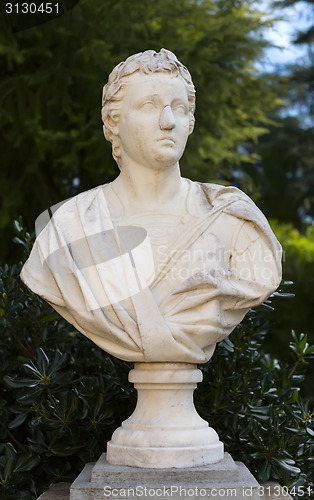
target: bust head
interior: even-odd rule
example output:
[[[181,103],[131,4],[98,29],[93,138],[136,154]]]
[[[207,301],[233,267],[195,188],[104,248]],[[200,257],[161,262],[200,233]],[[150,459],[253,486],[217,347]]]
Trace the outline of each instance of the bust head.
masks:
[[[116,66],[109,76],[108,83],[103,87],[102,108],[102,113],[103,127],[105,138],[112,143],[112,153],[118,165],[120,164],[120,141],[119,120],[122,101],[127,92],[128,86],[134,74],[150,75],[154,73],[167,73],[173,78],[182,78],[186,88],[189,106],[189,133],[192,133],[194,125],[195,95],[195,89],[189,72],[185,66],[180,62],[172,52],[162,48],[159,54],[153,50],[149,50],[131,56]]]

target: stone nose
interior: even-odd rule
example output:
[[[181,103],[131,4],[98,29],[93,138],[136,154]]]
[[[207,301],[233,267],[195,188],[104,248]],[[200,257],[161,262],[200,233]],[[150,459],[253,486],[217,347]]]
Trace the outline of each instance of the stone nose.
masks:
[[[168,105],[162,109],[160,117],[160,128],[162,129],[166,129],[170,130],[174,128],[175,126],[175,122],[173,113],[171,107]]]

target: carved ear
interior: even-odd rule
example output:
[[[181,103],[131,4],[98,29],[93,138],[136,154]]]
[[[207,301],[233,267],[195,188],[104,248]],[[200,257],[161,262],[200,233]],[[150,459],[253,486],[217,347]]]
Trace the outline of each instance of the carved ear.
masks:
[[[103,124],[104,124],[103,129],[105,137],[108,141],[112,141],[111,140],[112,135],[119,135],[118,123],[119,121],[119,115],[117,111],[112,109],[110,114],[109,112],[109,108],[105,106],[104,106],[101,113]]]
[[[114,129],[118,123],[119,119],[119,114],[117,112],[113,112],[113,113],[108,114],[107,119],[107,123],[110,128]]]

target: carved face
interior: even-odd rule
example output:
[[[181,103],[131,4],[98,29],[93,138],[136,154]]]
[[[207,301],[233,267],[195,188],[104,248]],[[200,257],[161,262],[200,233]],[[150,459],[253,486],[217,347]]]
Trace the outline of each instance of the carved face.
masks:
[[[120,139],[121,157],[121,167],[127,163],[138,163],[148,168],[159,170],[175,165],[183,154],[189,133],[190,119],[188,97],[185,82],[181,77],[171,77],[171,73],[155,73],[151,75],[144,75],[137,72],[129,78],[126,89],[126,93],[123,99],[118,127]]]

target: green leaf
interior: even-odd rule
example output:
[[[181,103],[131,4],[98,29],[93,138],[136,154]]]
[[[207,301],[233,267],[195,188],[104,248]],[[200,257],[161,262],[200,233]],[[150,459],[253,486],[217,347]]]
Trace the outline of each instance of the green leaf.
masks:
[[[299,428],[295,428],[285,427],[285,431],[286,430],[290,431],[296,434],[300,433],[299,432]]]
[[[23,229],[18,220],[14,220],[13,225],[14,229],[19,233],[22,232]]]
[[[23,378],[17,379],[13,377],[8,376],[4,376],[3,379],[7,385],[11,388],[31,387],[33,387],[37,386],[40,382],[39,380],[34,380],[27,378]]]
[[[28,405],[39,401],[42,394],[43,394],[43,389],[41,388],[36,387],[32,388],[28,389],[30,390],[25,391],[25,393],[20,396],[16,398],[17,402],[18,402],[24,405]]]
[[[52,362],[48,368],[47,370],[47,374],[52,374],[56,372],[60,369],[67,359],[68,358],[67,354],[63,354],[58,350],[57,352],[56,350],[55,356]]]
[[[311,428],[307,427],[306,430],[307,433],[312,437],[314,437],[314,432]]]
[[[291,461],[279,459],[275,459],[275,462],[284,470],[294,475],[295,475],[301,472],[300,468],[294,466],[290,463]],[[293,460],[292,463],[294,463]]]
[[[9,428],[12,429],[16,428],[23,424],[26,419],[28,415],[28,412],[24,412],[16,416],[8,425]]]
[[[299,396],[299,389],[298,389],[294,391],[292,398],[294,401],[298,403],[300,399]]]
[[[12,473],[15,461],[16,461],[17,453],[11,443],[5,443],[7,444],[3,445],[3,449],[5,454],[5,466],[3,471],[3,475],[0,476],[7,482]]]
[[[71,446],[67,446],[60,444],[61,445],[56,445],[51,448],[51,452],[55,455],[60,456],[68,456],[76,454],[81,448],[82,450],[82,445]]]
[[[26,372],[29,372],[33,377],[34,375],[39,379],[43,378],[42,377],[42,374],[38,368],[37,368],[33,362],[28,362],[30,363],[26,363],[23,365]]]
[[[17,460],[14,468],[14,472],[25,472],[29,471],[35,467],[40,463],[40,457],[29,454],[23,454],[25,455],[20,455]]]
[[[252,412],[265,415],[269,415],[270,409],[270,407],[268,406],[250,406],[250,407],[252,410]]]
[[[25,246],[25,242],[21,240],[21,239],[16,236],[13,237],[13,242],[21,245]]]
[[[48,366],[49,366],[49,359],[45,352],[42,348],[39,348],[37,351],[37,362],[40,369],[44,376],[46,374]]]
[[[252,415],[256,418],[258,418],[265,421],[270,421],[271,419],[271,417],[269,416],[264,415],[252,412]]]
[[[9,457],[7,458],[5,468],[4,466],[3,476],[1,475],[6,482],[12,474],[15,460],[15,458]]]

